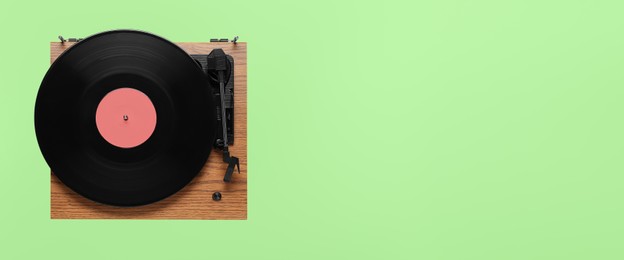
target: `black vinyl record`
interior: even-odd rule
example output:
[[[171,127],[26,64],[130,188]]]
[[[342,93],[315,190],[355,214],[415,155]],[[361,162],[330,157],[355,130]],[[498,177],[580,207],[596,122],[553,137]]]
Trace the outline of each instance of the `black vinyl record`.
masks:
[[[131,206],[147,204],[166,198],[181,189],[197,175],[207,160],[215,137],[217,124],[215,102],[206,77],[196,62],[178,46],[160,37],[144,32],[123,30],[100,33],[87,38],[72,46],[56,59],[45,76],[38,92],[35,109],[35,129],[41,152],[54,174],[65,184],[79,194],[98,202],[122,206]],[[147,139],[140,144],[132,147],[120,147],[112,144],[103,137],[96,123],[96,111],[105,96],[112,91],[121,88],[130,88],[144,93],[152,103],[156,114],[155,127]]]

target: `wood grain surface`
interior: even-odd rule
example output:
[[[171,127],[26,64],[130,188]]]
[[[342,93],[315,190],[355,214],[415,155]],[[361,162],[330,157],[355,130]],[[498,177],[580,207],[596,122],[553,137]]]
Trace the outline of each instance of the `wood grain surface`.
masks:
[[[184,188],[175,194],[161,201],[149,205],[134,207],[119,207],[106,205],[94,202],[79,195],[67,187],[52,173],[51,178],[51,219],[247,219],[247,52],[246,42],[230,43],[222,43],[176,43],[189,54],[208,54],[213,48],[221,48],[234,59],[235,95],[234,123],[235,135],[234,144],[230,148],[231,154],[240,158],[240,174],[234,173],[232,182],[226,183],[222,181],[227,165],[222,160],[222,152],[213,149],[206,164],[198,175]],[[73,43],[50,42],[51,63],[64,51],[73,45]],[[222,201],[212,201],[212,194],[217,191],[222,193]]]

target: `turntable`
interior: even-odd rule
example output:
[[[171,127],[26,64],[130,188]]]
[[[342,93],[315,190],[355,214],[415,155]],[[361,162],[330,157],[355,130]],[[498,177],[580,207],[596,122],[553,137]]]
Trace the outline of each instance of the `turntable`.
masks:
[[[35,128],[40,149],[51,170],[51,218],[196,219],[246,219],[247,212],[246,43],[233,40],[221,39],[200,43],[172,43],[158,36],[145,32],[129,30],[118,30],[100,33],[83,39],[70,38],[51,43],[51,66],[43,80],[38,94],[35,109]]]

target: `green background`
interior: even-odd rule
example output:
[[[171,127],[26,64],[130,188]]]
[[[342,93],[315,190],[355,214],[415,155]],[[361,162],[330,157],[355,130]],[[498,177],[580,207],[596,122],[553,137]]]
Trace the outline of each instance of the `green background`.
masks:
[[[304,1],[93,1],[43,1],[3,0],[0,4],[0,205],[0,259],[30,258],[97,259],[563,259],[624,259],[623,152],[624,42],[624,4],[620,1]],[[249,58],[249,213],[247,221],[56,221],[49,220],[49,173],[36,142],[33,124],[34,97],[49,65],[49,43],[61,34],[67,37],[84,37],[100,31],[119,28],[142,29],[175,41],[207,41],[213,37],[239,37],[248,44]]]

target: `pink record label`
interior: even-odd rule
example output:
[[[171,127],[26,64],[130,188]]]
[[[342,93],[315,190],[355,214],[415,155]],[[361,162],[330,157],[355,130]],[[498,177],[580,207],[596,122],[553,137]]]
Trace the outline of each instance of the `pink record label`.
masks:
[[[155,107],[147,95],[140,91],[132,88],[119,88],[108,93],[100,102],[96,111],[96,125],[101,136],[112,145],[122,148],[132,148],[140,145],[146,141],[151,136],[155,129],[157,117]]]

